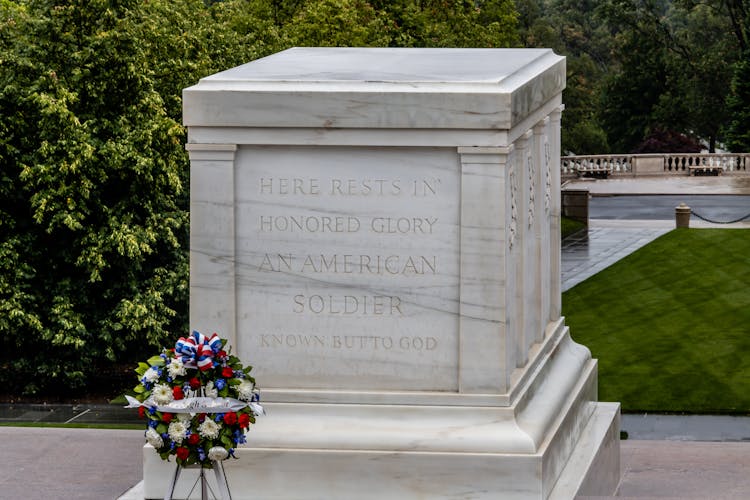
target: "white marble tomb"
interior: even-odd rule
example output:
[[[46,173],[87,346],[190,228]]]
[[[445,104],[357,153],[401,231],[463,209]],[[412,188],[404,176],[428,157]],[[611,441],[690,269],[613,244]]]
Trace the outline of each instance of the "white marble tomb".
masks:
[[[237,460],[226,463],[233,498],[323,499],[470,498],[539,499],[612,494],[619,480],[619,404],[597,402],[596,363],[586,348],[573,342],[560,315],[560,121],[566,61],[548,49],[407,49],[295,48],[208,77],[184,91],[184,121],[188,128],[191,165],[191,326],[201,331],[218,331],[253,368],[269,412],[251,430]],[[145,497],[163,497],[170,473],[155,453],[144,449]]]

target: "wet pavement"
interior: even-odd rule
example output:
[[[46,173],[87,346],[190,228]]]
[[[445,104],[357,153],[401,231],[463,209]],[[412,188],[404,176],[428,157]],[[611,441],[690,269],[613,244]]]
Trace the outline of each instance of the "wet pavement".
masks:
[[[12,423],[61,424],[129,424],[139,425],[143,422],[138,419],[137,413],[130,409],[125,409],[121,405],[99,404],[0,404],[0,423]]]
[[[656,195],[675,195],[686,194],[699,195],[704,194],[713,195],[717,194],[730,195],[750,195],[750,175],[723,175],[721,176],[703,176],[643,177],[613,178],[604,180],[592,179],[579,179],[563,182],[563,189],[586,189],[593,195]]]
[[[589,218],[597,220],[605,219],[638,220],[675,220],[675,207],[683,203],[690,207],[692,213],[691,222],[695,223],[700,222],[699,215],[718,224],[735,222],[743,218],[750,218],[750,195],[695,195],[684,194],[680,195],[626,195],[606,196],[600,195],[592,196],[589,201]]]
[[[670,500],[747,500],[750,496],[750,443],[739,442],[731,443],[668,441],[628,441],[620,441],[621,453],[621,479],[615,498],[644,500],[649,499]],[[612,497],[579,497],[579,500],[601,498]]]
[[[674,221],[630,221],[613,223],[605,221],[589,220],[589,230],[580,232],[565,239],[562,244],[561,270],[562,292],[567,290],[604,269],[674,228]]]
[[[589,202],[589,230],[566,238],[562,244],[562,290],[565,291],[616,262],[662,235],[675,228],[675,207],[683,201],[695,211],[689,222],[692,228],[718,227],[725,228],[750,228],[750,218],[729,224],[712,223],[698,218],[696,213],[714,221],[727,222],[750,215],[750,175],[746,176],[633,178],[598,180],[579,180],[567,182],[564,189],[588,189],[591,196]]]
[[[621,419],[621,430],[627,433],[629,439],[642,440],[699,441],[730,442],[750,442],[750,417],[725,415],[670,415],[648,414],[622,414]]]
[[[0,470],[0,499],[46,500],[53,499],[98,500],[117,498],[142,479],[142,463],[143,431],[128,430],[58,428],[38,428],[0,427],[0,439],[4,466]]]

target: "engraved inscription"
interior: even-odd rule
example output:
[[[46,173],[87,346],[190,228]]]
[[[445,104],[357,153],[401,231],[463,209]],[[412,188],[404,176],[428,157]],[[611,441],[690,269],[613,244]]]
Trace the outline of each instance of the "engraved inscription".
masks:
[[[300,294],[293,297],[294,304],[292,312],[299,313],[311,312],[315,314],[348,315],[403,315],[401,298],[395,296],[367,295],[358,296],[352,295],[335,296],[331,295],[313,295],[307,296]]]
[[[263,363],[259,373],[270,386],[315,389],[328,388],[361,389],[456,390],[460,258],[460,162],[454,148],[413,148],[297,146],[242,146],[238,154],[235,187],[237,323],[240,354],[262,353]]]
[[[321,255],[295,255],[290,253],[284,254],[265,254],[259,266],[257,271],[280,272],[291,272],[303,274],[318,273],[349,274],[404,275],[412,275],[437,274],[437,256],[363,255],[340,254]]]
[[[405,192],[418,197],[434,196],[438,194],[438,187],[442,181],[438,178],[420,179],[413,180],[407,184],[400,179],[390,179],[374,178],[358,179],[350,178],[346,179],[334,178],[323,181],[319,178],[295,177],[291,178],[273,177],[260,177],[259,182],[259,193],[270,195],[320,195],[324,193],[333,196],[398,196]]]
[[[322,233],[354,233],[368,229],[374,233],[383,234],[433,234],[435,224],[439,221],[437,217],[373,217],[363,224],[361,218],[352,216],[325,216],[303,215],[293,216],[279,215],[259,215],[259,228],[261,232]]]
[[[317,348],[368,351],[409,351],[413,352],[424,351],[435,351],[439,345],[438,340],[433,336],[375,336],[353,335],[318,335],[287,333],[279,334],[262,334],[258,337],[259,341],[258,347],[262,348],[313,349]]]

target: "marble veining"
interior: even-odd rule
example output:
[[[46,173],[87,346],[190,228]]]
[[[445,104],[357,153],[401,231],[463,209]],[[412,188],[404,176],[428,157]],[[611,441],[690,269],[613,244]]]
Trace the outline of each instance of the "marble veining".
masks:
[[[191,327],[217,331],[229,338],[234,352],[253,365],[269,414],[257,422],[227,468],[233,498],[324,498],[328,500],[383,498],[472,498],[543,499],[573,498],[577,492],[610,493],[616,484],[617,405],[596,404],[596,363],[587,349],[573,342],[559,313],[559,289],[552,274],[559,271],[558,220],[548,215],[559,207],[559,130],[566,61],[547,49],[430,49],[296,48],[208,77],[184,91],[184,122],[188,129],[191,164]],[[144,448],[144,490],[147,498],[163,497],[171,466]]]

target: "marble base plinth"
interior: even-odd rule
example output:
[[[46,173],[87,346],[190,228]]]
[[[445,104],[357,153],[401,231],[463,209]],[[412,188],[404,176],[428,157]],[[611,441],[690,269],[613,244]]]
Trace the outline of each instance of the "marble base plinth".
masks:
[[[566,328],[559,328],[545,341],[532,374],[522,377],[523,386],[510,406],[415,405],[300,403],[266,403],[268,415],[260,419],[248,435],[250,446],[237,449],[238,459],[224,462],[233,499],[415,499],[419,498],[514,499],[573,499],[577,494],[612,495],[619,481],[619,404],[596,403],[596,360],[592,360],[587,349],[571,341]],[[163,498],[174,465],[162,461],[148,445],[144,449],[144,498]],[[192,481],[184,476],[174,498],[182,498]]]

